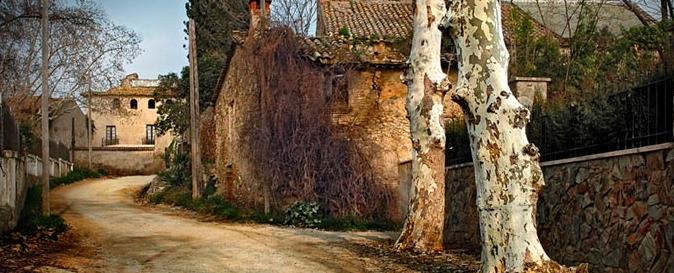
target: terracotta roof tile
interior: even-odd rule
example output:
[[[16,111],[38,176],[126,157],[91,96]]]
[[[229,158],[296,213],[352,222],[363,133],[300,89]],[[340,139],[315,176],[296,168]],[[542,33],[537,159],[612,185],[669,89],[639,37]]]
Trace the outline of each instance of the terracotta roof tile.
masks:
[[[132,96],[149,97],[153,97],[156,87],[141,87],[123,86],[115,87],[108,90],[104,92],[93,92],[92,95],[95,96]]]
[[[302,40],[305,55],[311,59],[325,64],[348,63],[365,63],[377,65],[400,65],[405,63],[409,50],[405,48],[405,45],[395,45],[396,42],[384,40],[361,40],[345,37],[338,35],[304,38]],[[405,43],[403,40],[396,43]]]
[[[414,12],[414,2],[410,0],[321,0],[320,17],[317,35],[338,35],[341,29],[348,29],[354,37],[373,37],[388,39],[407,39],[411,38]],[[504,35],[508,44],[511,40],[511,33],[509,29],[513,24],[510,20],[510,13],[515,9],[524,12],[521,8],[508,2],[502,2],[502,15],[504,27]],[[545,33],[560,38],[557,34],[548,29],[536,20],[532,20],[534,27],[539,34]]]
[[[340,33],[340,29],[348,29],[352,35],[360,37],[367,37],[376,36],[382,38],[390,38],[407,37],[411,35],[412,29],[413,2],[409,0],[395,1],[397,0],[372,0],[368,1],[354,0],[339,0],[333,1],[321,0],[321,18],[324,25],[324,35],[335,35]]]

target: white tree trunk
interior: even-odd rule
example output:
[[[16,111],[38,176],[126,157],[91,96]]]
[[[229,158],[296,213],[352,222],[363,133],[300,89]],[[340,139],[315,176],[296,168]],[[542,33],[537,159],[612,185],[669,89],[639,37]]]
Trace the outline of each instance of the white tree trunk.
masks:
[[[577,269],[562,267],[547,256],[537,237],[535,214],[538,195],[544,184],[543,176],[539,163],[539,153],[537,148],[526,139],[525,128],[530,116],[529,110],[521,105],[512,93],[508,85],[507,72],[509,55],[504,42],[500,3],[495,0],[459,0],[454,2],[443,24],[449,25],[456,45],[459,72],[457,86],[453,99],[461,105],[464,111],[471,143],[475,174],[482,246],[482,272],[587,272],[586,264]]]
[[[444,160],[445,134],[442,121],[444,95],[449,88],[446,75],[442,70],[440,55],[442,34],[438,26],[446,11],[444,0],[417,0],[414,24],[414,33],[408,70],[402,78],[408,86],[408,93],[406,106],[410,122],[411,139],[413,144],[412,189],[409,211],[401,234],[395,247],[400,250],[412,250],[418,252],[438,251],[443,249],[444,206],[445,202]]]

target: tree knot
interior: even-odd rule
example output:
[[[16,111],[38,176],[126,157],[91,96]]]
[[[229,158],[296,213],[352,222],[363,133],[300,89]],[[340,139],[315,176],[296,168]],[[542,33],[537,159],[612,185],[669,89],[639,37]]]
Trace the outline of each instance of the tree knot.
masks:
[[[530,143],[523,147],[523,153],[536,158],[539,156],[539,149],[532,143]]]
[[[513,126],[516,128],[522,129],[525,127],[529,120],[530,114],[529,110],[525,107],[521,106],[515,110],[515,116],[513,122]]]

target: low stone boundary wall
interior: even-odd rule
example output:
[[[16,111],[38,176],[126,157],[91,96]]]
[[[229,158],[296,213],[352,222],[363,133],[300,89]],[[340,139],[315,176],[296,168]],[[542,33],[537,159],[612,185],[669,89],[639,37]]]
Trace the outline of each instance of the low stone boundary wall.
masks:
[[[153,147],[146,147],[142,146],[136,147],[96,147],[92,149],[92,167],[95,169],[100,169],[111,175],[139,175],[156,174],[164,169],[164,164],[163,153],[157,153]],[[74,157],[74,162],[77,166],[88,167],[88,148],[77,148],[73,151]]]
[[[18,152],[6,150],[1,153],[0,160],[0,233],[13,229],[17,224],[24,205],[26,195],[28,188],[37,185],[42,174],[42,167],[41,158],[31,154],[20,156]],[[50,175],[53,177],[59,177],[65,175],[72,170],[73,164],[64,160],[50,158]]]
[[[571,265],[581,262],[590,263],[591,272],[635,272],[674,273],[674,142],[633,149],[542,163],[546,185],[539,201],[537,216],[539,237],[548,254],[555,260]],[[479,232],[473,167],[470,163],[446,168],[446,217],[445,242],[451,247],[479,247]]]
[[[56,159],[50,158],[49,172],[51,177],[60,177],[65,175],[73,170],[74,164],[70,162],[60,159]],[[26,173],[29,175],[38,177],[42,175],[42,161],[40,157],[28,153],[25,157],[26,169]]]

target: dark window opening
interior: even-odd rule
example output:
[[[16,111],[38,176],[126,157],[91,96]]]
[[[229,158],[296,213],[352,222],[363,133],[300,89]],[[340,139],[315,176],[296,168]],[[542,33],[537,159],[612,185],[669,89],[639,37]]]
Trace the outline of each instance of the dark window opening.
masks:
[[[106,133],[105,138],[103,141],[103,146],[114,145],[119,144],[119,143],[116,132],[116,126],[112,125],[108,125],[107,127],[106,125]]]
[[[113,98],[112,105],[113,109],[117,109],[121,108],[121,103],[119,99],[115,98],[114,100]]]
[[[146,125],[146,136],[143,140],[142,144],[147,144],[151,145],[155,144],[155,136],[156,126],[153,124],[148,124],[150,125]]]
[[[339,109],[347,110],[349,103],[349,87],[348,80],[345,74],[337,74],[339,75],[334,75],[329,78],[328,86],[327,90],[326,95],[327,100],[331,102],[333,106]]]
[[[148,109],[155,109],[155,101],[154,99],[150,99],[148,102]]]
[[[328,84],[326,95],[325,93],[327,99],[337,106],[349,106],[349,84],[345,75],[344,74],[335,75],[330,77],[330,81]]]
[[[136,99],[132,99],[130,102],[130,108],[133,109],[137,109],[138,107],[138,103]]]

